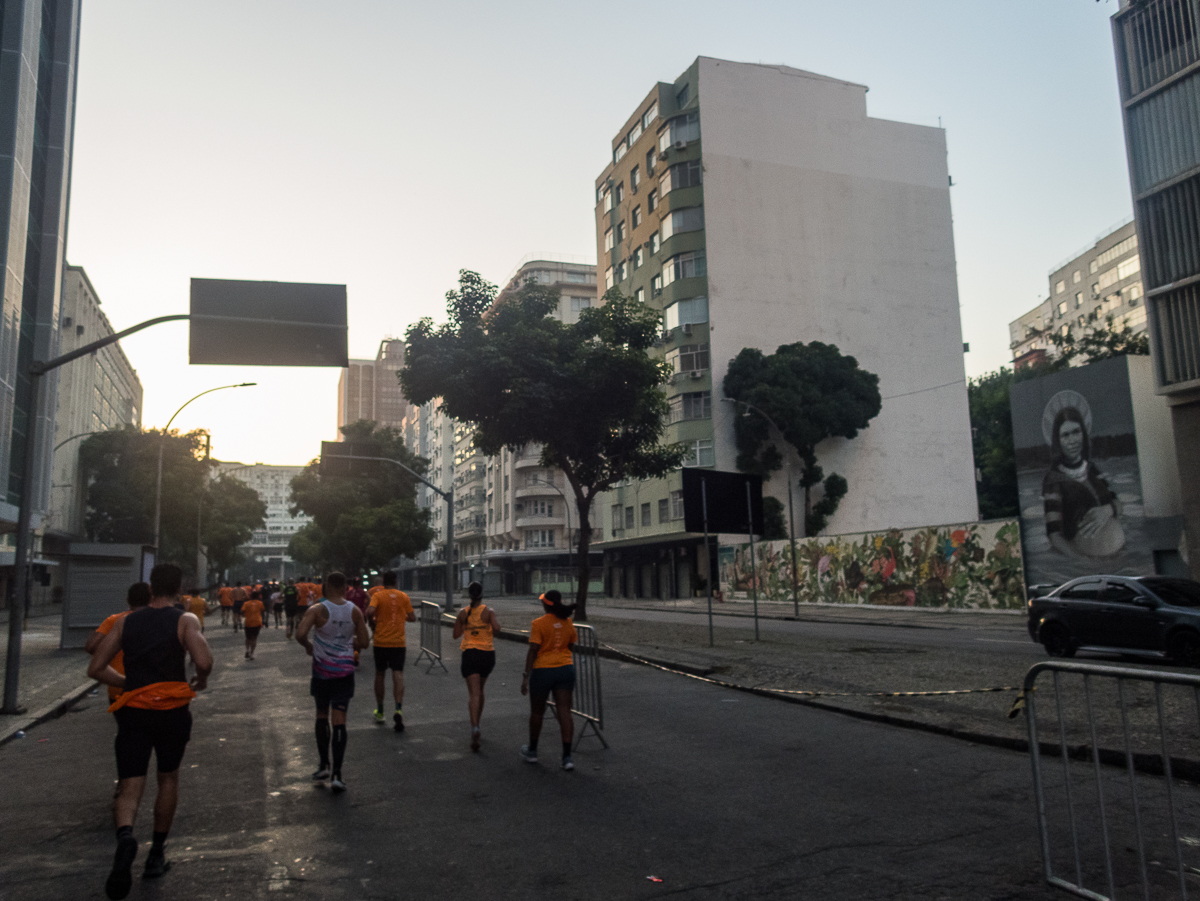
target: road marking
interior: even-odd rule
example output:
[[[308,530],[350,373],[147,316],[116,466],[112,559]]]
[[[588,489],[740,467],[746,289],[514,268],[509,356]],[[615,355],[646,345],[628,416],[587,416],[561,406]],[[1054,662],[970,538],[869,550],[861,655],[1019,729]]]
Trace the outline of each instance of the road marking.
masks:
[[[1033,646],[1033,641],[1012,640],[1002,639],[993,639],[977,638],[976,641],[994,643],[1002,643],[1017,644]]]

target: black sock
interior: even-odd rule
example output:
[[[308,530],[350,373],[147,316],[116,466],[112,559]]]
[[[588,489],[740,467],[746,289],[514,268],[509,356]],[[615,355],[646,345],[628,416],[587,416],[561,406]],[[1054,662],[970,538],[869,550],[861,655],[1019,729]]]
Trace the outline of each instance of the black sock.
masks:
[[[332,733],[333,763],[333,773],[340,775],[347,742],[347,732],[345,724],[341,725],[334,725]]]
[[[570,742],[563,742],[563,757],[565,758],[571,756],[572,746]]]
[[[169,833],[165,832],[154,831],[151,853],[163,853],[166,839]]]
[[[319,718],[316,722],[316,739],[322,768],[328,766],[329,760],[330,727],[328,719]]]
[[[119,841],[126,836],[132,836],[133,831],[131,826],[122,826],[117,828],[116,835],[117,840]]]
[[[538,748],[538,740],[534,740],[529,743],[528,747],[531,754],[536,755]]]

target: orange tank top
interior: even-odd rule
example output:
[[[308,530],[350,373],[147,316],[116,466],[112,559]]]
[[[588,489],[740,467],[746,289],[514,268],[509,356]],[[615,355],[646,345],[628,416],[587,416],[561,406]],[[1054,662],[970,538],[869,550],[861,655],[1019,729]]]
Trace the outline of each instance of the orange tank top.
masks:
[[[494,651],[493,632],[490,621],[484,618],[488,608],[483,603],[477,606],[469,608],[460,647],[461,650],[475,649],[486,651]]]

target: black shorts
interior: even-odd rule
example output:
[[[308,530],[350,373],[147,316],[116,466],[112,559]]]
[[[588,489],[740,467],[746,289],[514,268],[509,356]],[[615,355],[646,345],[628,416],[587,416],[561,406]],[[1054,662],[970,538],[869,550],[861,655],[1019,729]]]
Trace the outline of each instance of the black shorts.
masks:
[[[376,672],[383,672],[389,668],[398,672],[403,670],[406,657],[406,647],[384,647],[374,646],[373,651]]]
[[[244,602],[244,601],[239,600],[234,602],[233,607],[235,614],[240,616]]]
[[[298,604],[294,601],[287,601],[285,600],[283,604],[284,612],[289,619],[296,617]]]
[[[114,744],[116,755],[118,778],[123,779],[147,776],[151,752],[155,753],[158,773],[171,773],[179,769],[191,733],[192,717],[188,705],[169,710],[151,710],[126,706],[117,710],[114,715],[118,725],[118,732]]]
[[[478,649],[466,649],[461,652],[461,675],[465,678],[471,675],[477,675],[487,678],[493,670],[496,659],[495,652]]]
[[[575,686],[575,668],[573,664],[559,667],[547,668],[536,668],[532,670],[530,678],[530,694],[549,694],[556,690],[573,690]]]
[[[345,712],[348,708],[349,701],[353,697],[355,688],[354,673],[346,676],[332,679],[324,679],[313,675],[310,686],[310,694],[315,698],[317,710],[326,710],[331,707],[335,710]]]
[[[253,640],[257,638],[261,628],[261,626],[257,626],[253,627],[249,626],[245,626],[244,629],[245,638],[248,640]]]

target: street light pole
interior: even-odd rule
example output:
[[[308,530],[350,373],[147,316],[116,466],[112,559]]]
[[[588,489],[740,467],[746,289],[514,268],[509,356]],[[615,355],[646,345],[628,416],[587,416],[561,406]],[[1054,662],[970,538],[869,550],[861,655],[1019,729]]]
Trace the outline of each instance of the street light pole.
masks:
[[[156,558],[159,552],[163,461],[165,443],[171,425],[180,412],[192,402],[205,395],[216,391],[234,388],[253,386],[257,383],[239,383],[209,389],[194,396],[177,409],[168,422],[160,437],[157,459],[157,468],[156,491],[154,526],[154,538],[153,542]]]
[[[793,501],[792,472],[790,460],[788,466],[788,492],[789,526],[793,596],[794,608],[794,616],[799,617],[798,586]],[[758,413],[783,437],[782,431],[772,419],[763,411],[757,407],[747,402],[730,398],[722,398],[723,401],[741,405]]]

